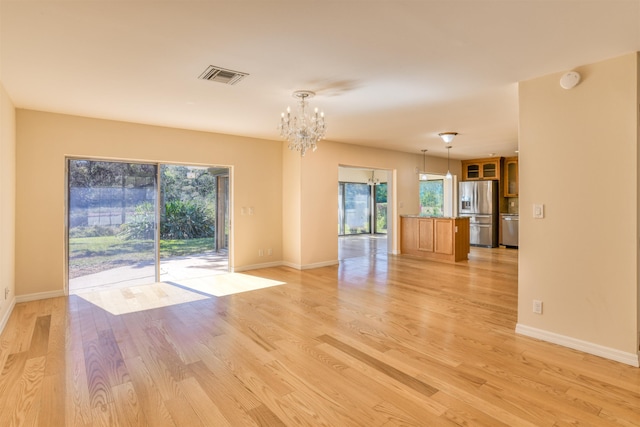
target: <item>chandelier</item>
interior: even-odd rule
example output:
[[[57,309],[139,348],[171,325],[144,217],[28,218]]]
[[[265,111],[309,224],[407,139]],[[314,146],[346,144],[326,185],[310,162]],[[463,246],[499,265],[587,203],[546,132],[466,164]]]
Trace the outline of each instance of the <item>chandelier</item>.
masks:
[[[325,127],[324,112],[318,112],[317,107],[312,115],[307,112],[308,103],[305,99],[313,97],[316,93],[309,91],[295,91],[292,96],[299,99],[297,114],[292,115],[289,106],[286,112],[281,114],[281,120],[278,127],[281,137],[288,141],[288,149],[299,151],[303,157],[308,149],[317,150],[317,142],[325,137]]]

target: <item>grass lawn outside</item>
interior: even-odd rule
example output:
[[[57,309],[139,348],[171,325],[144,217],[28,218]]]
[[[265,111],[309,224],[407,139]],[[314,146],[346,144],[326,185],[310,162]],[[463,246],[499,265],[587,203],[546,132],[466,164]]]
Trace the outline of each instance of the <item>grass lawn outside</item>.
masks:
[[[119,267],[147,265],[155,263],[154,240],[125,240],[115,236],[101,236],[99,237],[82,237],[69,239],[69,275],[70,279]],[[214,250],[215,238],[201,238],[199,239],[161,240],[160,245],[160,257],[165,260],[173,257],[207,253]]]

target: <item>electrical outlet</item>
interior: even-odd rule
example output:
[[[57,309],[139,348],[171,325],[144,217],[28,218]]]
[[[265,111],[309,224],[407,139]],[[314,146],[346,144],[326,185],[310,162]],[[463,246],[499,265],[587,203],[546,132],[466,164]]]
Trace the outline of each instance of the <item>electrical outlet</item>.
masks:
[[[542,314],[543,308],[543,302],[539,300],[533,300],[533,312],[537,314]]]
[[[9,288],[5,288],[5,300],[7,299],[10,292]]]
[[[264,256],[264,251],[263,249],[259,249],[258,254],[260,257]]]
[[[267,251],[267,255],[270,256],[274,255],[273,254],[273,250],[272,249],[268,249]]]

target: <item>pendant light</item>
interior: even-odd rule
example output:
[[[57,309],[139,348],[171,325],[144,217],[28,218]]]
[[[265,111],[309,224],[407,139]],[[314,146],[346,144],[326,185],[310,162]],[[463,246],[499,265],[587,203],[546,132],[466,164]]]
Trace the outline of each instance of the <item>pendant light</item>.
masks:
[[[426,170],[426,159],[425,154],[428,150],[426,149],[422,149],[424,150],[421,150],[423,154],[423,166],[422,171],[419,175],[419,179],[420,181],[424,181],[428,180],[428,176]]]
[[[451,175],[449,164],[450,166],[450,149],[453,147],[449,145],[449,146],[445,147],[447,148],[447,164],[448,168],[447,173],[445,177],[447,179],[452,179],[452,173]]]

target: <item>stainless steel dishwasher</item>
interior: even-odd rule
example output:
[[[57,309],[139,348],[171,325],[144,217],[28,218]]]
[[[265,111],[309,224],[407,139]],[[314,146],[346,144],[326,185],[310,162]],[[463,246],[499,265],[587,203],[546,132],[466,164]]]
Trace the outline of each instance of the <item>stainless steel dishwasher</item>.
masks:
[[[504,246],[518,247],[518,240],[519,218],[518,214],[501,214],[501,218],[502,238],[500,244]]]

